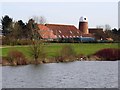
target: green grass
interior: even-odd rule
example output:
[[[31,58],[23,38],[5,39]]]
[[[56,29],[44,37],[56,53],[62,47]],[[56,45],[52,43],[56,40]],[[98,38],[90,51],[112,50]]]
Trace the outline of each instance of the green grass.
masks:
[[[116,43],[95,43],[97,44],[93,43],[73,43],[75,44],[70,44],[75,50],[77,54],[81,54],[88,55],[92,54],[101,49],[106,48],[118,48],[118,44]],[[56,56],[58,51],[62,48],[63,45],[68,44],[70,43],[49,43],[44,45],[45,49],[46,54],[47,52],[47,57],[52,57]],[[29,49],[30,51],[29,46],[13,46],[15,47],[10,47],[0,48],[0,52],[2,49],[2,54],[0,53],[1,56],[7,56],[7,53],[11,50],[18,50],[22,52],[27,56],[25,57],[31,58],[30,54],[29,53]]]

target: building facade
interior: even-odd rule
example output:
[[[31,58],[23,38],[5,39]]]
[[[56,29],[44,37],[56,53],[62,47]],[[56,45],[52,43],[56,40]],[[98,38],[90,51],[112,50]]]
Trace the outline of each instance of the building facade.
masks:
[[[43,24],[38,24],[38,28],[39,28],[38,32],[42,38],[43,40],[50,41],[66,41],[70,42],[74,41],[74,42],[89,41],[94,41],[94,40],[103,38],[104,39],[103,37],[98,37],[96,38],[95,34],[100,32],[100,34],[104,34],[103,30],[101,27],[100,29],[96,28],[88,28],[88,21],[87,17],[83,16],[82,16],[79,21],[79,25],[78,28],[79,26],[78,30],[74,25],[70,25],[54,24],[49,24],[41,25]]]

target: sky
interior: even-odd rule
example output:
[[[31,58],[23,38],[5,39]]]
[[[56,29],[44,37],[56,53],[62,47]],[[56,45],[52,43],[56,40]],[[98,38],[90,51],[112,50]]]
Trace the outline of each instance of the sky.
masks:
[[[120,1],[118,4],[118,28],[120,28]]]
[[[2,2],[0,6],[2,10],[2,12],[0,14],[1,17],[5,15],[8,15],[16,21],[19,20],[24,20],[22,21],[27,22],[31,17],[36,16],[43,16],[47,19],[47,23],[58,24],[66,24],[75,25],[78,29],[78,26],[79,20],[81,16],[86,16],[88,17],[88,21],[89,27],[96,27],[98,25],[103,25],[108,24],[112,27],[110,28],[118,28],[118,2],[115,2],[115,0],[112,2],[113,1],[109,2],[53,2],[55,1],[49,2],[14,2],[16,1],[10,2]]]

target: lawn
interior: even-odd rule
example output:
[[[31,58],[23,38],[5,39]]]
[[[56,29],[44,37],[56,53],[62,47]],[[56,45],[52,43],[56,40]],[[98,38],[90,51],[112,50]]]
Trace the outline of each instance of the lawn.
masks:
[[[47,57],[52,57],[56,56],[58,51],[63,47],[61,46],[68,44],[72,46],[75,50],[77,54],[81,54],[88,55],[92,54],[101,49],[106,48],[118,48],[118,44],[116,43],[71,43],[73,44],[67,43],[49,43],[44,45],[45,49],[46,54],[47,52]],[[29,46],[14,46],[12,47],[8,47],[0,48],[0,52],[2,49],[2,54],[0,53],[1,56],[7,56],[7,53],[11,50],[18,50],[22,52],[27,56],[25,57],[31,58],[30,54],[29,53],[29,49],[30,51]]]

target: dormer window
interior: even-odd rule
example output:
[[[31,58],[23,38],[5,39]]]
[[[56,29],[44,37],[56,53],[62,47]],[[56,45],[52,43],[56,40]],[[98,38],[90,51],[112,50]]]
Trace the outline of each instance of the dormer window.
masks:
[[[60,33],[61,33],[60,29],[59,32]]]
[[[60,38],[61,38],[60,34],[59,37]]]
[[[72,34],[72,31],[69,32]]]

